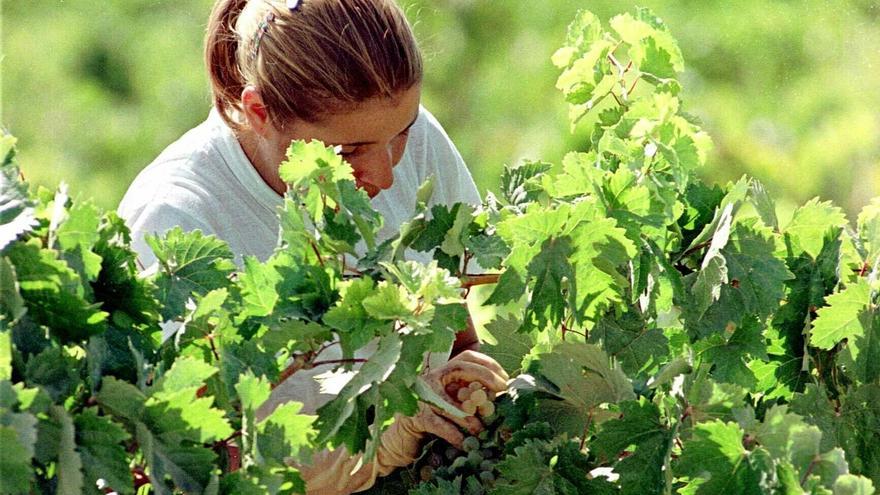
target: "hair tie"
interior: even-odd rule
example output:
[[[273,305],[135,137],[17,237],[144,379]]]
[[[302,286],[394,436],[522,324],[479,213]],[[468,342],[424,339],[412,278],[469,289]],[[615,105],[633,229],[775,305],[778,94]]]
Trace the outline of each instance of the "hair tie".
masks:
[[[263,38],[270,26],[275,21],[276,17],[274,12],[270,11],[258,26],[254,41],[254,47],[251,56],[252,60],[255,60],[258,54],[260,45]],[[302,6],[302,0],[286,0],[286,7],[290,12],[294,12]]]

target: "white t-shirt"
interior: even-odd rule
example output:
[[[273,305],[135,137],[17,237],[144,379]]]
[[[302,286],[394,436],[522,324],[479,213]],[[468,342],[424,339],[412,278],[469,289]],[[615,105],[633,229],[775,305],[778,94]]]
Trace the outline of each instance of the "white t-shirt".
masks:
[[[170,145],[138,175],[127,191],[117,211],[131,229],[133,246],[143,267],[149,267],[157,260],[143,238],[145,234],[161,234],[177,225],[188,231],[197,229],[227,241],[238,265],[242,265],[242,256],[253,255],[262,261],[270,257],[277,244],[280,224],[275,212],[283,203],[283,198],[266,184],[250,162],[233,132],[213,109],[206,120]],[[435,176],[434,192],[430,203],[451,205],[460,202],[478,205],[481,200],[475,184],[458,151],[434,116],[421,106],[418,117],[411,128],[403,158],[393,170],[394,180],[392,187],[372,198],[372,204],[385,218],[379,241],[398,232],[402,222],[408,220],[414,211],[416,190],[429,176]],[[322,366],[306,371],[300,371],[273,390],[272,396],[260,411],[263,416],[283,401],[296,400],[304,403],[303,412],[311,413],[334,396],[334,390],[323,390],[317,376],[333,368]],[[342,358],[339,346],[332,346],[320,356],[323,361]],[[407,251],[407,258],[422,261],[430,260],[430,254]],[[371,344],[357,353],[356,357],[369,357],[375,350]]]

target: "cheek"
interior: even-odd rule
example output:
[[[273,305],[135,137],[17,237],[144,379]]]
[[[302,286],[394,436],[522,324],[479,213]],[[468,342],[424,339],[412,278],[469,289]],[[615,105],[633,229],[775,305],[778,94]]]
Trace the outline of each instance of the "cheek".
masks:
[[[408,140],[407,136],[403,136],[396,138],[392,144],[392,160],[394,165],[396,166],[402,158],[404,154]]]
[[[369,169],[369,163],[368,158],[363,157],[363,155],[359,155],[361,156],[346,158],[346,161],[351,165],[353,174],[357,178],[358,178],[365,174]]]

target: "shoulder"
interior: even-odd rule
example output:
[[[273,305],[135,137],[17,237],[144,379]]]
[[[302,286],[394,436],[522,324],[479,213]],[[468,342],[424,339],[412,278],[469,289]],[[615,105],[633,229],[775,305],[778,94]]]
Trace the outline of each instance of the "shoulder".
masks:
[[[476,205],[482,201],[464,160],[453,142],[437,118],[425,107],[421,106],[418,118],[411,131],[410,138],[407,144],[407,153],[414,167],[418,168],[418,183],[422,182],[430,176],[435,176],[435,184],[434,203],[451,204],[462,202]]]
[[[160,207],[173,208],[194,214],[210,205],[205,204],[216,192],[216,182],[221,179],[223,172],[223,158],[217,149],[212,124],[209,119],[186,133],[167,147],[145,168],[137,175],[128,188],[118,208],[120,216],[128,220]]]
[[[131,230],[135,249],[144,261],[151,257],[142,236],[149,234],[161,234],[177,225],[186,230],[200,230],[206,233],[212,233],[211,213],[217,201],[217,182],[222,174],[222,158],[212,142],[212,128],[208,120],[189,131],[167,147],[145,168],[132,181],[118,207],[118,213]]]
[[[415,139],[415,144],[424,146],[439,147],[450,146],[454,148],[453,144],[447,133],[441,124],[437,119],[424,105],[420,105],[419,114],[411,130],[411,140]]]

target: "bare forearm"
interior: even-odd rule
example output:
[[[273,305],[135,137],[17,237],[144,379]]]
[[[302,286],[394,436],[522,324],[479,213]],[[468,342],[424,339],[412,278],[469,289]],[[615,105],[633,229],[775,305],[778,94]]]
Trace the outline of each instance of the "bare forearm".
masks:
[[[466,350],[480,351],[480,342],[471,318],[469,315],[467,321],[467,325],[465,329],[457,333],[450,357],[452,357]]]

